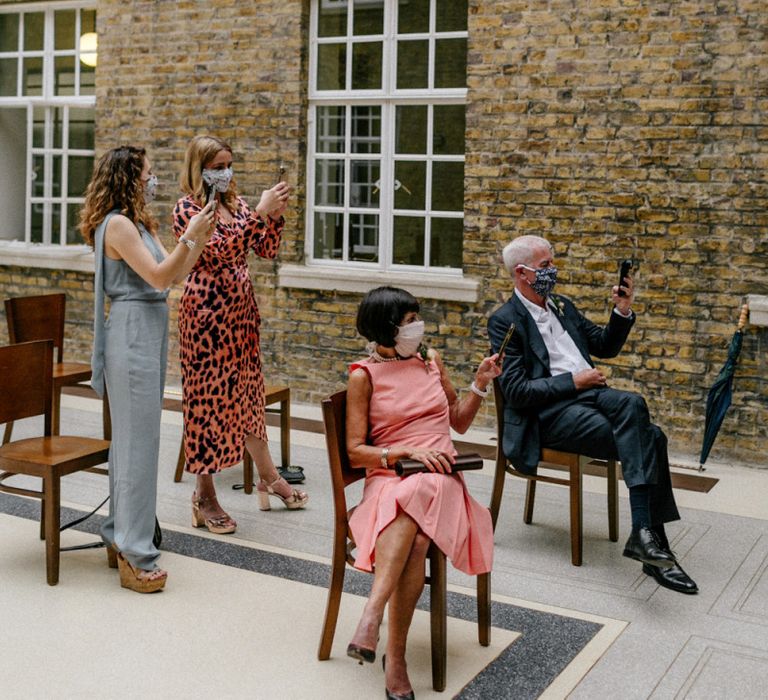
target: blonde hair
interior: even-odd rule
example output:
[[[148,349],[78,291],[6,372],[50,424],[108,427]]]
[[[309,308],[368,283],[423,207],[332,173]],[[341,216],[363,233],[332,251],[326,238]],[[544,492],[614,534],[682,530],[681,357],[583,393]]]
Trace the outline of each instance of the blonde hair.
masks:
[[[221,150],[227,150],[232,156],[232,149],[228,143],[214,136],[206,135],[199,135],[192,138],[188,145],[180,178],[180,186],[182,191],[191,197],[201,208],[206,202],[206,187],[201,176],[206,164],[212,161]],[[233,177],[227,191],[219,195],[224,204],[231,212],[236,213],[238,209],[238,195],[235,181]]]
[[[136,225],[142,224],[151,233],[156,233],[158,224],[156,220],[146,207],[144,196],[144,186],[141,179],[146,157],[145,148],[130,146],[121,146],[107,151],[97,162],[85,193],[85,200],[80,212],[80,231],[88,244],[94,245],[94,232],[110,211],[117,209]]]

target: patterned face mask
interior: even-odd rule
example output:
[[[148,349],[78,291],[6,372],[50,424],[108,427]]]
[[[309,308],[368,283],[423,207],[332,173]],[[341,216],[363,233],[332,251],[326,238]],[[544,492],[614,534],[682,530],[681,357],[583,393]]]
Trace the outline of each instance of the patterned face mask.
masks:
[[[224,169],[204,169],[202,172],[202,178],[205,184],[219,192],[223,193],[227,191],[231,180],[233,176],[233,172],[232,168],[228,168]]]
[[[546,298],[551,292],[555,286],[557,281],[557,268],[553,266],[538,269],[532,268],[526,265],[521,266],[536,273],[536,278],[534,282],[530,283],[531,287],[535,293],[542,297]]]
[[[143,183],[144,187],[144,198],[145,204],[150,204],[155,198],[157,190],[158,182],[158,178],[153,174]]]

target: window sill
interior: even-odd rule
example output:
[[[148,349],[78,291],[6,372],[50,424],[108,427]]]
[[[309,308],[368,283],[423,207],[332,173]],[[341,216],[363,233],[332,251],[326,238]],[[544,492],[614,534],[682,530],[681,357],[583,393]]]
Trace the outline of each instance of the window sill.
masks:
[[[479,297],[479,281],[461,276],[422,272],[374,271],[355,269],[343,269],[327,266],[281,265],[278,275],[279,287],[362,293],[379,286],[390,285],[404,288],[419,298],[476,303]]]
[[[0,265],[87,272],[94,273],[94,260],[93,251],[88,245],[75,245],[64,247],[56,245],[30,244],[16,241],[0,241]]]

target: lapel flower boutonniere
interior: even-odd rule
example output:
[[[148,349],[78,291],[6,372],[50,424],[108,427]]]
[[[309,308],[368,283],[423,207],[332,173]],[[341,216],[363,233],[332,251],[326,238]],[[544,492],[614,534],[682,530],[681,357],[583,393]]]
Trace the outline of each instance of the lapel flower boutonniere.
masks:
[[[562,298],[557,295],[550,295],[550,300],[556,313],[561,317],[564,315],[564,302]]]
[[[421,343],[417,350],[417,354],[421,359],[424,363],[425,371],[429,372],[429,366],[430,360],[429,355],[429,351],[427,347],[424,343]]]

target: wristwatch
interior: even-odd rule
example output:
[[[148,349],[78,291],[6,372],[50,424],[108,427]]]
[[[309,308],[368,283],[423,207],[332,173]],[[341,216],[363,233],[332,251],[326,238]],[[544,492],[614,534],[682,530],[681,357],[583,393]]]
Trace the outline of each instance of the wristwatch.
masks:
[[[186,238],[183,236],[179,238],[179,242],[183,243],[191,250],[192,250],[196,247],[197,243],[196,241]]]
[[[381,452],[380,461],[382,468],[387,469],[388,467],[388,455],[390,451],[388,447],[384,447]]]

